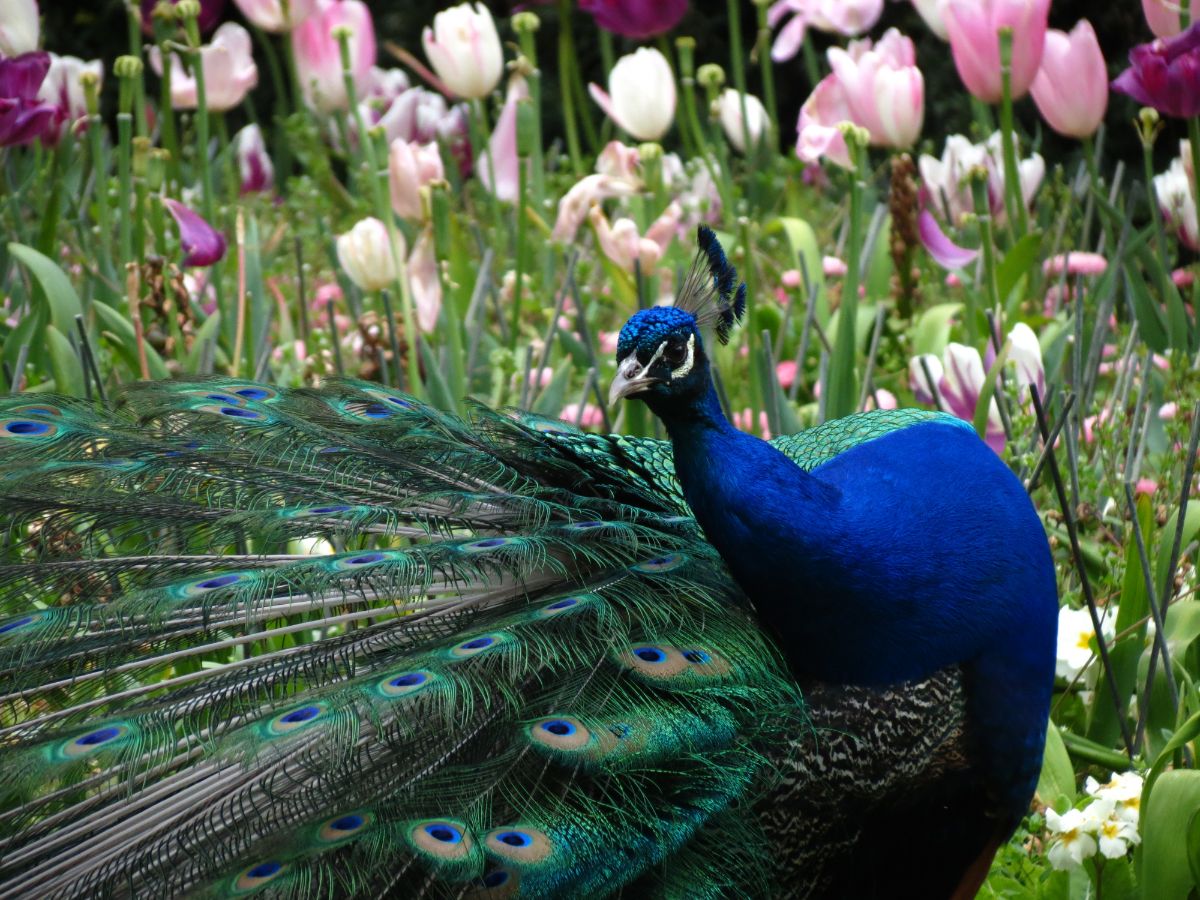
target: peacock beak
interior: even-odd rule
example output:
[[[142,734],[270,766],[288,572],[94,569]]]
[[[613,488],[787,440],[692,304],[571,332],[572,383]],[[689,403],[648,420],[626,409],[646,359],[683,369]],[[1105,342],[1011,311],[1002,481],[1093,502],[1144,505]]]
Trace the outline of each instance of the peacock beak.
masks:
[[[649,363],[643,366],[639,361],[635,353],[631,354],[618,364],[618,371],[611,384],[608,399],[610,406],[622,398],[637,394],[647,389],[653,384],[660,383],[662,379],[648,375],[647,371],[650,367]]]

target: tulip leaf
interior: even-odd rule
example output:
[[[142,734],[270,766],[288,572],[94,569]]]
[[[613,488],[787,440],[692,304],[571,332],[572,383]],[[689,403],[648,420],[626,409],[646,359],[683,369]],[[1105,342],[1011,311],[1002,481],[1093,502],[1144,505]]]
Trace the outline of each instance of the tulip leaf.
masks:
[[[47,324],[44,331],[51,369],[55,382],[55,390],[59,393],[80,396],[84,394],[84,376],[83,369],[75,349],[65,335],[52,324]]]
[[[766,230],[771,231],[776,225],[784,231],[798,268],[807,280],[806,291],[811,291],[811,295],[806,299],[811,303],[816,303],[815,314],[816,320],[828,333],[832,333],[828,327],[830,315],[828,300],[824,287],[823,259],[815,231],[806,220],[796,217],[780,217]]]
[[[61,335],[73,333],[75,317],[83,312],[79,297],[67,276],[53,260],[31,247],[15,242],[9,242],[8,252],[28,269],[40,287],[49,305],[51,322]]]
[[[196,332],[192,347],[187,356],[184,363],[184,371],[188,373],[199,373],[200,363],[207,343],[219,341],[221,319],[219,311],[214,311],[204,322]]]
[[[1147,242],[1141,242],[1131,249],[1145,268],[1149,280],[1158,286],[1164,295],[1161,299],[1165,312],[1165,320],[1167,345],[1178,352],[1186,352],[1190,347],[1187,339],[1188,319],[1182,299],[1177,288],[1156,253]]]
[[[963,305],[960,301],[934,305],[922,311],[912,331],[912,355],[932,354],[940,357],[949,340],[953,318],[959,313]]]
[[[133,324],[127,317],[103,302],[97,300],[92,302],[92,307],[100,324],[101,329],[109,342],[131,370],[140,374],[141,367]],[[158,351],[150,344],[144,341],[144,346],[149,374],[152,379],[165,379],[171,376]]]
[[[1169,344],[1167,332],[1160,309],[1151,297],[1145,283],[1137,273],[1130,274],[1130,267],[1125,267],[1124,274],[1126,289],[1138,326],[1140,336],[1152,351],[1161,352],[1167,349]]]
[[[1008,309],[1007,299],[1023,277],[1027,275],[1040,260],[1041,236],[1040,232],[1031,232],[1020,238],[1005,255],[996,268],[996,278],[1000,302],[1005,305],[1007,314],[1011,317],[1013,311]]]
[[[1170,554],[1175,538],[1179,513],[1177,509],[1171,516],[1162,530],[1155,566],[1155,590],[1161,590],[1168,580],[1167,569],[1170,563]],[[1200,500],[1189,500],[1186,509],[1180,547],[1185,549],[1200,532]]]
[[[1037,784],[1036,795],[1040,803],[1059,809],[1059,798],[1065,799],[1063,809],[1068,808],[1073,804],[1076,796],[1076,786],[1074,768],[1060,732],[1054,722],[1050,721],[1047,726],[1046,741],[1041,772]]]
[[[1174,770],[1164,773],[1154,783],[1147,779],[1141,805],[1142,816],[1141,827],[1143,841],[1140,858],[1140,878],[1141,896],[1147,900],[1185,900],[1198,884],[1194,872],[1196,861],[1192,858],[1197,850],[1196,820],[1200,807],[1200,770]]]

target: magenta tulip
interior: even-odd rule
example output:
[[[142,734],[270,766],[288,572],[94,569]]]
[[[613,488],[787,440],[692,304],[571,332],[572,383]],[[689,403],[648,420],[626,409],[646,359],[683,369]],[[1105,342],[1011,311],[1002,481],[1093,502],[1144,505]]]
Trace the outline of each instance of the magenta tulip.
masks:
[[[226,248],[226,241],[223,235],[215,229],[199,215],[179,201],[164,197],[163,202],[175,220],[180,230],[180,243],[185,255],[181,264],[185,266],[209,266],[219,261],[224,255]]]
[[[359,0],[322,0],[317,11],[293,30],[291,37],[298,77],[305,104],[322,113],[348,109],[349,102],[343,78],[340,48],[334,30],[343,27],[349,30],[350,69],[357,93],[362,95],[369,85],[376,54],[376,45],[373,21],[367,6]]]
[[[1081,138],[1089,137],[1095,133],[1104,117],[1108,99],[1107,68],[1093,28],[1087,20],[1080,20],[1069,34],[1053,29],[1047,31],[1041,67],[1031,87],[1032,96],[1043,118],[1055,131],[1068,137]]]
[[[240,194],[269,191],[274,185],[274,168],[266,147],[262,132],[258,125],[251,124],[244,127],[234,136],[233,141],[240,177]]]
[[[1172,38],[1135,46],[1129,53],[1130,67],[1112,82],[1112,88],[1131,97],[1141,104],[1173,117],[1185,118],[1200,115],[1200,21],[1193,23],[1187,30]]]
[[[637,40],[644,40],[665,33],[677,26],[689,8],[687,0],[579,0],[579,9],[592,15],[596,25],[608,31]]]
[[[39,138],[49,142],[56,136],[64,114],[57,104],[45,102],[39,98],[39,91],[51,66],[50,53],[38,51],[7,59],[0,59],[0,147],[27,144]]]
[[[1002,96],[999,43],[999,31],[1005,27],[1012,32],[1011,95],[1015,100],[1028,92],[1038,71],[1042,58],[1050,0],[950,0],[944,11],[945,22],[955,64],[963,83],[974,96],[989,103],[999,102]]]

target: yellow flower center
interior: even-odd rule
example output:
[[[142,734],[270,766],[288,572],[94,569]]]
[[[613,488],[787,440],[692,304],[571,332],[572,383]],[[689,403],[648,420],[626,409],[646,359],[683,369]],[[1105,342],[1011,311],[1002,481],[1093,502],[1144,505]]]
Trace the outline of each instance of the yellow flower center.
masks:
[[[1089,630],[1079,632],[1077,639],[1077,646],[1082,649],[1089,649],[1090,641],[1094,635],[1094,631]]]

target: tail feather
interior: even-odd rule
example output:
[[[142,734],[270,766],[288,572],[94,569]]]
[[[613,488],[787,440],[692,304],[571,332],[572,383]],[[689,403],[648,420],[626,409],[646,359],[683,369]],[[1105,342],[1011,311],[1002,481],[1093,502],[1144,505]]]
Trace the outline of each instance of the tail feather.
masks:
[[[760,637],[724,567],[686,513],[661,443],[588,436],[532,418],[477,409],[466,423],[378,386],[343,381],[321,390],[278,390],[227,378],[134,387],[108,412],[59,398],[0,401],[0,503],[7,543],[0,547],[0,767],[0,897],[124,891],[225,896],[268,890],[282,897],[329,893],[491,897],[610,891],[626,883],[672,894],[693,872],[722,869],[698,849],[714,821],[736,820],[729,859],[751,858],[757,840],[742,810],[770,778],[763,760],[795,723],[800,704],[773,651]],[[715,883],[738,881],[731,867]]]

